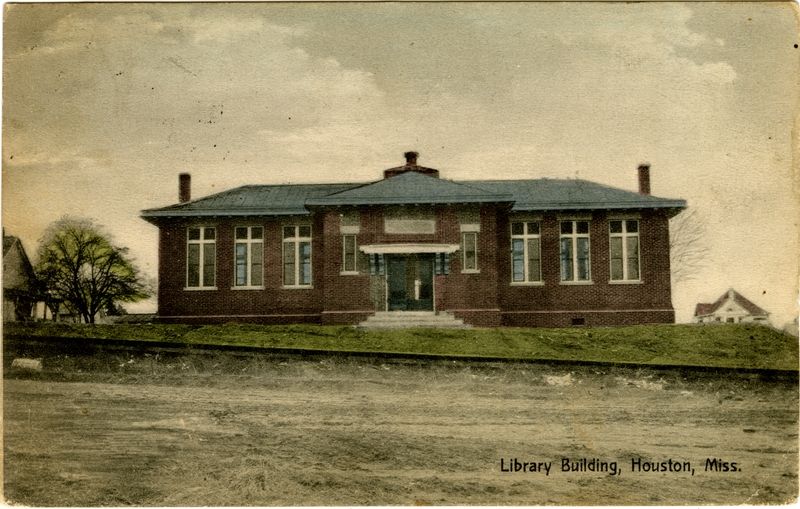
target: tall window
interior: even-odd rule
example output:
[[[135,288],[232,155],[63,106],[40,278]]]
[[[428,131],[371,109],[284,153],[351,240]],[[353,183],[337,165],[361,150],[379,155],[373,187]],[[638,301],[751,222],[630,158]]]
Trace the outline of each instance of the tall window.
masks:
[[[591,277],[590,270],[590,248],[589,221],[562,221],[560,228],[560,252],[561,282],[580,281],[590,281]]]
[[[216,232],[214,227],[192,227],[187,229],[187,288],[214,288],[216,283],[215,279],[216,257]]]
[[[253,226],[249,227],[235,227],[235,286],[240,287],[260,287],[263,283],[263,228],[259,226]]]
[[[477,232],[462,232],[462,272],[478,272],[477,261]]]
[[[640,281],[639,224],[638,220],[613,220],[609,222],[610,242],[610,268],[612,281]]]
[[[283,274],[284,286],[295,287],[310,286],[312,281],[311,276],[311,225],[305,225],[293,226],[283,226]]]
[[[343,249],[342,268],[342,273],[357,273],[357,248],[356,235],[347,234],[342,236]]]
[[[538,222],[512,222],[511,228],[512,272],[512,282],[542,282],[541,266],[540,231],[540,226]]]

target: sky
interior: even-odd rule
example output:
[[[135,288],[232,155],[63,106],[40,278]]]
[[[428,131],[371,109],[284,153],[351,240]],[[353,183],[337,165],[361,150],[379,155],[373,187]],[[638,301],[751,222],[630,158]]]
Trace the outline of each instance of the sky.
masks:
[[[636,191],[636,166],[650,162],[653,195],[686,199],[705,231],[706,262],[693,277],[672,287],[678,322],[690,320],[696,302],[712,302],[731,286],[771,313],[777,327],[797,317],[800,198],[799,149],[792,146],[800,70],[797,9],[792,3],[551,3],[5,4],[3,41],[2,223],[7,233],[18,236],[33,259],[45,226],[66,214],[93,218],[130,251],[144,275],[157,277],[157,228],[138,217],[141,210],[176,203],[178,173],[191,172],[194,198],[244,184],[372,181],[380,178],[383,169],[403,163],[403,151],[418,150],[420,164],[437,168],[447,179],[579,178]],[[153,300],[126,308],[140,312],[154,310]]]

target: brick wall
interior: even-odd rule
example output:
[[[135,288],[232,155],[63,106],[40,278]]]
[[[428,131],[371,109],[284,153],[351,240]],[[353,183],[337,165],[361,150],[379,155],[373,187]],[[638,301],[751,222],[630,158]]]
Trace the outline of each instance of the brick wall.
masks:
[[[322,317],[323,323],[332,324],[358,323],[371,314],[374,308],[370,293],[371,286],[368,259],[359,253],[357,257],[357,266],[358,274],[342,274],[343,252],[343,238],[341,230],[341,218],[344,213],[355,211],[361,219],[360,232],[357,236],[357,248],[362,244],[362,239],[366,237],[366,229],[363,224],[366,215],[357,209],[336,209],[322,212],[324,240],[321,246],[316,246],[326,261],[323,274],[323,290]]]
[[[498,268],[499,252],[503,250],[502,245],[497,242],[498,215],[501,208],[493,205],[485,205],[480,208],[478,216],[480,231],[477,235],[478,245],[477,267],[478,273],[463,273],[463,260],[461,251],[451,255],[450,270],[447,276],[437,278],[437,309],[451,312],[468,323],[479,326],[495,326],[500,324],[498,296]],[[458,216],[458,208],[450,207],[442,211],[442,226],[446,233],[448,243],[461,244],[460,222]]]
[[[376,302],[374,278],[370,276],[367,257],[359,254],[357,275],[341,275],[342,249],[341,217],[345,210],[336,209],[298,218],[264,218],[164,221],[160,227],[159,252],[159,315],[163,321],[205,322],[246,321],[268,323],[310,322],[337,323],[357,323],[383,304]],[[640,222],[641,284],[609,283],[609,248],[608,219],[605,212],[593,212],[590,225],[592,285],[567,285],[560,282],[559,251],[559,216],[552,212],[541,216],[541,233],[543,286],[511,286],[510,223],[514,216],[501,206],[483,205],[477,215],[480,226],[478,237],[478,274],[462,273],[461,252],[451,255],[450,274],[434,277],[435,309],[449,311],[473,325],[567,326],[580,323],[587,325],[610,325],[674,321],[670,288],[668,217],[657,211],[636,213]],[[420,242],[460,244],[460,208],[453,206],[435,207],[436,233],[421,235],[385,234],[383,226],[383,213],[381,207],[363,207],[356,209],[360,217],[360,230],[357,236],[358,245],[398,242]],[[284,289],[282,278],[282,226],[301,221],[312,223],[312,288]],[[189,226],[213,226],[217,228],[216,290],[186,290],[186,234]],[[235,226],[264,226],[264,289],[234,289],[233,235]]]
[[[563,284],[560,280],[559,216],[553,213],[545,214],[541,221],[541,251],[543,286],[514,286],[502,283],[511,281],[511,268],[510,249],[502,251],[499,260],[500,302],[503,313],[503,324],[510,325],[569,326],[574,318],[588,325],[607,325],[639,323],[674,322],[674,314],[671,302],[668,217],[660,212],[643,212],[630,217],[639,219],[641,283],[610,283],[608,216],[605,212],[593,212],[590,224],[590,259],[592,284]],[[499,245],[510,245],[509,216],[504,216],[499,221]]]
[[[236,219],[218,218],[168,222],[160,226],[159,247],[159,270],[158,313],[163,321],[197,321],[199,316],[204,323],[234,321],[277,323],[319,321],[322,308],[324,268],[322,222],[321,217],[312,220],[312,288],[283,288],[282,273],[282,226],[310,220],[305,218],[258,218]],[[216,290],[186,290],[186,256],[187,228],[193,226],[216,226]],[[264,226],[264,289],[234,289],[234,230],[235,226]]]
[[[497,300],[497,245],[495,241],[497,221],[497,206],[485,206],[475,212],[482,229],[478,235],[479,274],[463,274],[460,252],[451,255],[450,272],[448,276],[435,276],[434,281],[435,309],[450,311],[474,324],[487,325],[499,325],[500,318]],[[370,281],[368,260],[364,256],[359,259],[359,275],[341,275],[342,235],[340,231],[340,219],[345,210],[324,212],[325,258],[329,261],[325,268],[324,287],[323,322],[328,323],[351,323],[359,321],[358,317],[366,317],[373,309],[383,310],[383,303],[378,303],[370,293]],[[383,209],[379,207],[362,207],[357,210],[361,219],[357,245],[384,243],[414,243],[461,244],[459,208],[450,206],[442,206],[431,209],[436,217],[436,228],[433,234],[385,234]]]

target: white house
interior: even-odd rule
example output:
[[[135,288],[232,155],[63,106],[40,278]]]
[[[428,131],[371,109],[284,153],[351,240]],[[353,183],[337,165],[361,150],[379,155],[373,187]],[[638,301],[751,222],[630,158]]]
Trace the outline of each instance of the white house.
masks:
[[[694,321],[697,323],[767,323],[769,313],[764,310],[731,288],[717,299],[714,303],[698,303],[695,308]]]

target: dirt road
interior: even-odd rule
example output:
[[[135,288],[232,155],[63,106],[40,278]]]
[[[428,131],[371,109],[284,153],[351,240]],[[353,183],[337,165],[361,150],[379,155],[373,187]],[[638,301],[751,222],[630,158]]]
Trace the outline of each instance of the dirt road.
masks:
[[[362,360],[330,361],[225,359],[217,362],[188,359],[157,360],[130,357],[107,359],[108,370],[89,372],[62,365],[53,375],[4,379],[5,439],[5,498],[12,502],[33,505],[129,505],[570,504],[697,504],[784,503],[797,498],[798,392],[794,382],[762,380],[753,375],[688,377],[682,373],[614,368],[571,368],[525,365],[438,363],[425,365]],[[563,458],[576,466],[617,462],[620,475],[588,471],[562,472]],[[680,472],[633,472],[632,461],[645,466],[685,469]],[[706,458],[718,458],[714,468],[733,462],[737,471],[706,471]],[[534,472],[505,472],[515,461],[536,464]]]

